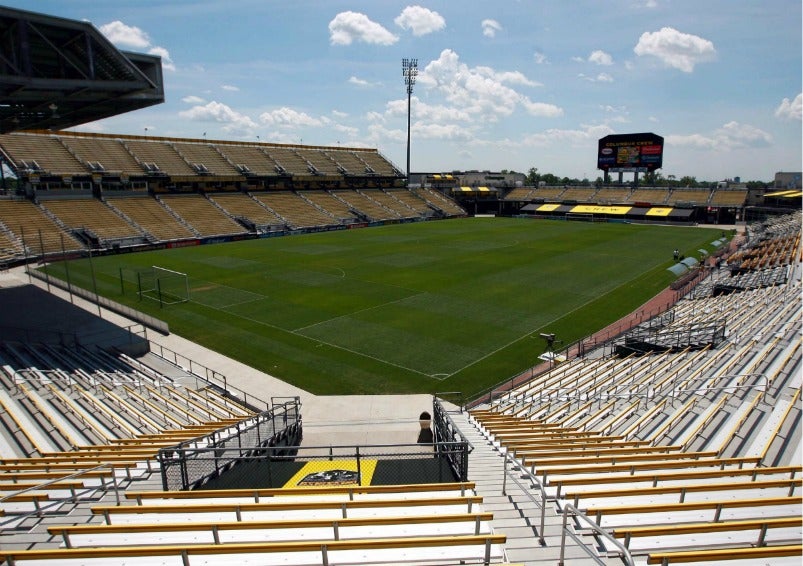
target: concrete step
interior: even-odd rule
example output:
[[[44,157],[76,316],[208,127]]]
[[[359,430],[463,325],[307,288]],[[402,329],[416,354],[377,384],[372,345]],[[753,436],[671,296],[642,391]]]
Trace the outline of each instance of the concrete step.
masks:
[[[495,515],[491,523],[494,530],[507,536],[505,547],[508,562],[532,566],[558,565],[561,556],[562,515],[558,513],[554,502],[547,501],[544,513],[544,529],[541,533],[542,500],[540,492],[530,486],[530,482],[522,478],[522,471],[510,465],[506,469],[504,454],[485,437],[468,418],[468,414],[456,410],[449,413],[457,426],[474,448],[469,457],[468,480],[475,482],[477,494],[483,497],[483,508]],[[593,548],[567,536],[565,540],[564,563],[574,566],[607,565],[621,565],[622,561],[617,558],[600,557]]]

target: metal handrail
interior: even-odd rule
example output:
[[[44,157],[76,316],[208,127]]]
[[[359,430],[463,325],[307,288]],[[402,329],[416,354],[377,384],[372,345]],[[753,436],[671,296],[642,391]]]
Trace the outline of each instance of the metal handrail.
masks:
[[[111,469],[112,488],[115,496],[115,501],[117,506],[121,505],[120,490],[114,470],[114,465],[107,463],[83,470],[58,478],[53,479],[34,486],[9,493],[0,498],[0,504],[12,498],[28,492],[40,490],[54,484],[67,480],[79,478],[89,472],[98,470]],[[78,496],[75,491],[71,490],[71,496],[48,501],[47,505],[41,506],[37,501],[35,510],[25,513],[15,514],[4,521],[0,522],[0,531],[8,524],[15,523],[33,516],[41,517],[44,511],[50,508],[59,506],[67,502],[78,503]],[[86,487],[79,491],[82,493],[99,490],[108,491],[107,485],[105,481],[101,480],[101,486]],[[149,457],[143,460],[150,460]]]
[[[436,397],[433,401],[433,405],[436,409],[436,413],[445,418],[449,426],[450,430],[455,432],[459,440],[449,441],[441,441],[441,443],[465,443],[468,449],[468,453],[471,453],[474,449],[474,447],[461,431],[457,425],[438,399]]]
[[[199,485],[209,479],[212,471],[218,472],[217,464],[223,460],[230,467],[249,462],[262,461],[270,466],[273,461],[290,460],[297,462],[349,459],[355,462],[357,474],[361,474],[361,462],[366,459],[375,460],[391,452],[396,458],[400,456],[433,457],[448,457],[453,454],[461,454],[462,460],[467,462],[467,445],[463,442],[441,442],[437,453],[433,453],[432,445],[416,444],[337,445],[302,446],[294,445],[270,446],[240,446],[228,448],[191,446],[178,446],[168,449],[161,449],[159,453],[162,466],[163,490],[183,490],[190,489],[190,485]],[[190,478],[179,468],[177,481],[185,485],[174,487],[165,475],[169,459],[175,460],[178,466],[190,459],[197,466],[202,463],[209,463],[210,473],[206,477]],[[439,478],[448,477],[449,482],[455,481],[464,482],[468,481],[465,476],[456,476],[453,470],[443,471],[449,467],[437,466],[436,470]],[[269,468],[266,473],[269,479],[271,473]],[[440,478],[435,484],[444,481]]]
[[[515,477],[511,476],[514,482],[529,498],[534,503],[541,508],[541,512],[539,534],[538,540],[542,546],[546,546],[546,541],[544,537],[546,517],[546,503],[548,499],[545,488],[535,475],[527,471],[524,462],[517,462],[514,449],[512,458],[512,462],[516,465],[520,466],[521,470],[527,478],[533,485],[530,487],[536,487],[540,491],[541,497],[541,503],[540,505],[535,497],[530,490],[525,488]],[[508,467],[508,463],[511,459],[507,447],[504,457],[502,495],[507,495],[506,486],[507,488]]]
[[[228,378],[224,375],[168,348],[162,345],[149,340],[150,348],[150,352],[164,360],[181,368],[189,373],[196,378],[206,382],[223,388],[227,392],[236,392],[236,394],[242,396],[243,402],[246,406],[250,406],[258,410],[257,406],[261,405],[269,409],[272,406],[267,402],[235,386],[229,385]],[[186,360],[188,367],[183,367],[179,362],[179,358]],[[202,368],[204,375],[197,373],[194,368]],[[172,359],[164,355],[165,351],[172,355]],[[259,405],[253,405],[254,401]]]
[[[575,518],[584,520],[594,531],[619,549],[622,558],[628,566],[635,566],[634,560],[631,553],[626,547],[584,514],[572,504],[565,503],[563,507],[563,512],[560,559],[557,564],[561,566],[565,565],[565,542],[567,530],[567,519],[570,512]],[[585,551],[591,555],[586,545],[580,545]]]
[[[673,404],[677,393],[697,393],[704,395],[713,391],[717,391],[746,389],[755,390],[755,383],[747,385],[731,385],[715,387],[688,388],[686,389],[673,389],[670,398]],[[751,373],[727,375],[723,376],[719,376],[719,379],[733,377],[749,377],[756,376],[763,379],[764,383],[764,391],[765,393],[769,391],[770,383],[769,377],[762,373],[756,372]]]

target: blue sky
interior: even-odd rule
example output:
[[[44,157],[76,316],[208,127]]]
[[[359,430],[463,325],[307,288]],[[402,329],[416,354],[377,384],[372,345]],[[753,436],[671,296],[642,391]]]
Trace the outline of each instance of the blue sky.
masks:
[[[227,1],[91,0],[5,1],[10,6],[73,19],[88,20],[122,49],[162,55],[166,96],[165,104],[77,128],[97,132],[262,141],[376,148],[403,170],[406,166],[407,97],[401,67],[402,58],[417,58],[419,73],[412,100],[411,171],[492,170],[528,171],[531,167],[561,176],[595,179],[597,139],[609,134],[652,132],[665,137],[663,176],[693,176],[700,180],[772,180],[775,171],[801,171],[801,0],[526,0],[401,2],[381,0],[231,0]]]

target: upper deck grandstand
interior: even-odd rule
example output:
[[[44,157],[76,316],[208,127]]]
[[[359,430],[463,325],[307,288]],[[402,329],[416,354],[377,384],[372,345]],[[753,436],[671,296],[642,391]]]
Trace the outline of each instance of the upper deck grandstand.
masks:
[[[16,133],[0,135],[0,155],[24,188],[16,198],[0,199],[0,228],[8,241],[3,250],[6,264],[67,250],[97,250],[216,237],[256,237],[266,232],[348,226],[361,223],[424,219],[465,215],[465,211],[449,198],[430,193],[413,192],[403,186],[401,173],[374,149],[330,148],[120,136],[109,137],[74,133]],[[2,210],[21,210],[18,199],[27,195],[28,216]],[[235,202],[249,203],[238,208]],[[60,247],[63,235],[67,246]],[[242,199],[232,200],[237,193]]]

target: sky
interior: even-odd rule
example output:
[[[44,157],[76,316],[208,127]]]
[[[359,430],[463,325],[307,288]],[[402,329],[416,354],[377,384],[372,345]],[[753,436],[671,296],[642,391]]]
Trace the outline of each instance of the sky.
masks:
[[[801,171],[802,16],[800,0],[448,0],[430,1],[354,0],[112,0],[6,0],[5,5],[91,23],[122,50],[156,54],[162,57],[166,100],[163,104],[75,128],[92,132],[376,148],[402,171],[406,169],[408,100],[401,59],[416,59],[418,72],[411,97],[411,172],[479,170],[552,173],[561,177],[597,179],[597,142],[605,135],[650,132],[665,137],[662,176],[691,176],[700,181],[731,179],[771,181],[777,171]]]

